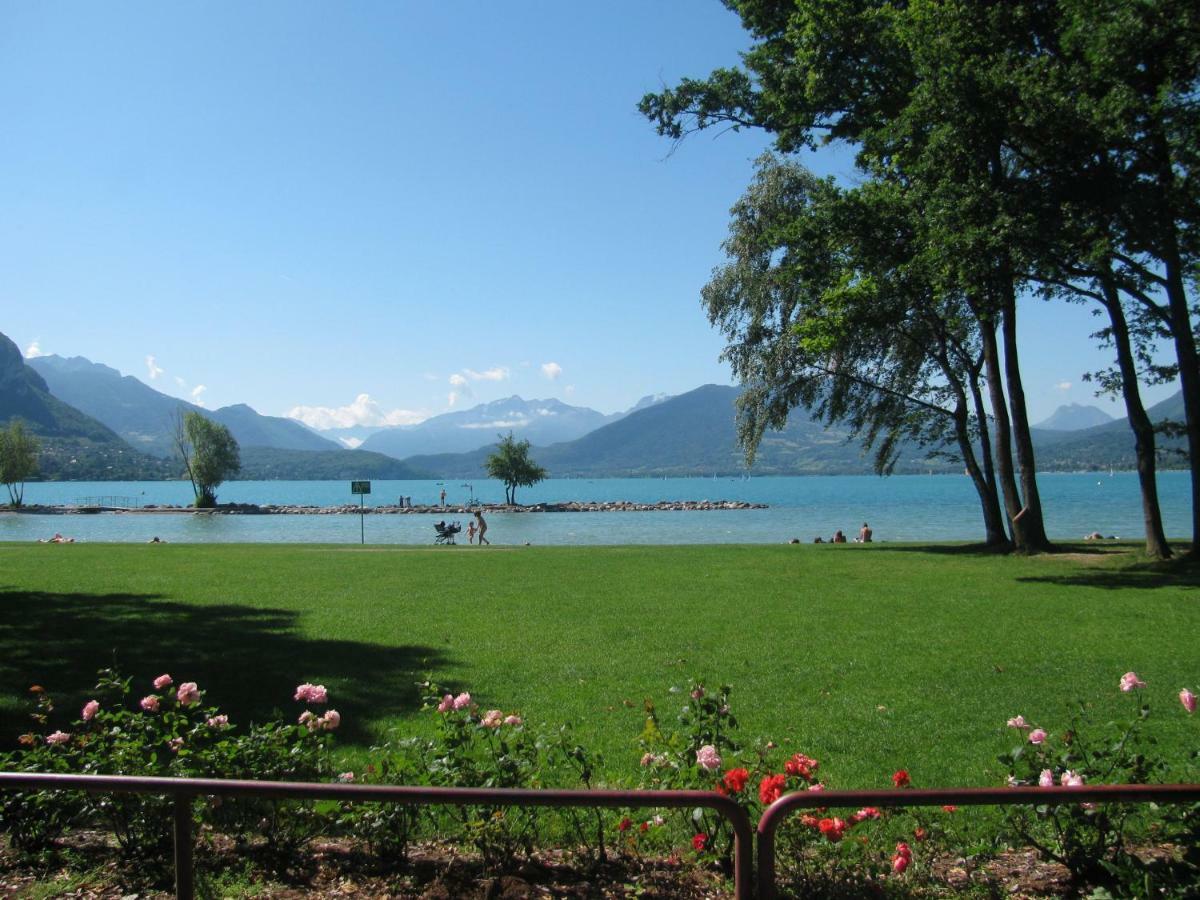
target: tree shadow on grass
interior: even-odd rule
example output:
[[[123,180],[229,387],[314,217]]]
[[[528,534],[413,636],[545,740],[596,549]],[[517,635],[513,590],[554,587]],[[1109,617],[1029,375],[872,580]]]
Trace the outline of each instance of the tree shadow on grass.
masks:
[[[169,672],[177,683],[194,680],[206,693],[205,702],[217,706],[239,725],[265,721],[277,715],[293,721],[305,707],[292,699],[297,684],[307,681],[324,683],[329,688],[330,706],[342,714],[339,743],[370,743],[372,723],[419,708],[421,697],[416,682],[447,664],[442,651],[421,645],[391,646],[304,636],[295,611],[234,605],[193,606],[146,594],[43,593],[0,588],[0,702],[6,707],[0,717],[0,749],[11,749],[16,735],[29,728],[29,719],[11,711],[22,706],[32,684],[41,684],[57,704],[52,728],[74,720],[83,702],[90,698],[98,669],[113,667],[123,676],[133,678],[131,702],[153,691],[152,678]]]
[[[955,543],[919,544],[895,544],[881,541],[872,543],[870,553],[914,553],[963,557],[1003,557],[1009,552],[1007,546],[993,546],[982,543],[964,544]]]
[[[1106,568],[1084,569],[1064,574],[1019,577],[1015,580],[1022,582],[1120,590],[1129,589],[1200,588],[1200,563],[1189,560],[1176,559],[1162,562],[1147,561],[1118,569]]]

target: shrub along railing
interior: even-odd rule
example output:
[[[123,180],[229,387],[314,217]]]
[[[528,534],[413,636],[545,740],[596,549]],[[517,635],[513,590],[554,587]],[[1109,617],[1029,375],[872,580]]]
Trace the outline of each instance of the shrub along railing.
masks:
[[[808,791],[794,792],[781,797],[764,811],[757,828],[757,900],[773,900],[776,896],[776,865],[775,834],[784,821],[796,811],[812,808],[819,803],[822,809],[873,807],[957,806],[1047,806],[1092,803],[1146,803],[1153,802],[1173,804],[1200,802],[1200,784],[1173,784],[1104,785],[1069,787],[1027,787],[920,789],[855,791],[823,791],[816,795]]]
[[[735,800],[712,791],[682,790],[552,790],[418,787],[117,776],[100,776],[0,772],[0,789],[64,790],[97,793],[128,793],[170,796],[174,801],[174,861],[177,899],[190,900],[194,897],[192,807],[195,798],[209,796],[354,802],[388,802],[413,805],[609,808],[710,808],[730,821],[734,834],[734,900],[773,900],[776,896],[775,831],[796,811],[820,805],[822,809],[865,807],[964,806],[1046,806],[1091,803],[1200,803],[1200,784],[1106,785],[1071,787],[1024,787],[854,791],[794,792],[779,798],[764,811],[757,828],[757,879],[754,875],[753,845],[755,838],[747,813]]]
[[[734,834],[734,883],[736,900],[750,900],[753,894],[753,830],[747,813],[735,800],[712,791],[684,790],[649,791],[639,790],[556,790],[416,787],[117,776],[97,776],[0,772],[0,789],[69,790],[96,793],[129,793],[171,796],[174,800],[174,855],[176,898],[190,900],[194,897],[192,815],[192,802],[196,797],[209,796],[356,802],[378,801],[415,805],[608,808],[710,808],[730,821]]]

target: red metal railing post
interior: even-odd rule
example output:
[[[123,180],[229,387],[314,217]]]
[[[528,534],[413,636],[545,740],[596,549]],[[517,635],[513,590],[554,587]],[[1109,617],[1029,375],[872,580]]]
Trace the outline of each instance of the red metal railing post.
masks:
[[[177,793],[174,797],[174,860],[176,896],[177,900],[193,900],[194,895],[193,840],[192,829],[193,797],[189,794]]]

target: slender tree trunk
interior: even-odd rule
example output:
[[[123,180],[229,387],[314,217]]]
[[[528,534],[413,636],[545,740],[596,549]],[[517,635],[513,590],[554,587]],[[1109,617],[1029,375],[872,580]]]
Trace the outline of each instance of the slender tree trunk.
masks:
[[[1200,367],[1182,275],[1180,259],[1176,243],[1172,241],[1172,253],[1167,261],[1168,298],[1172,321],[1172,334],[1178,362],[1184,405],[1191,480],[1192,529],[1191,546],[1188,556],[1193,559],[1200,558]]]
[[[1132,350],[1128,326],[1119,295],[1110,278],[1102,278],[1101,287],[1105,298],[1104,305],[1109,315],[1122,381],[1122,392],[1129,422],[1135,437],[1136,464],[1141,491],[1147,554],[1153,558],[1166,559],[1172,555],[1163,530],[1156,480],[1155,436],[1153,426],[1140,397],[1135,359]]]
[[[1006,381],[1011,409],[1012,433],[1019,465],[1025,512],[1021,519],[1025,537],[1023,549],[1035,552],[1043,552],[1052,548],[1045,531],[1043,513],[1036,477],[1036,465],[1019,364],[1016,327],[1016,303],[1014,283],[1005,270],[1001,287],[1003,294],[1002,325]]]
[[[1014,474],[1007,402],[1005,397],[995,330],[995,323],[977,315],[982,339],[985,367],[985,375],[995,429],[994,456],[1000,490],[1002,495],[1014,547],[1019,550],[1028,550],[1028,542],[1024,526],[1023,505]]]
[[[1172,199],[1176,178],[1169,143],[1161,126],[1155,132],[1153,144],[1162,221],[1167,223],[1161,236],[1163,243],[1161,257],[1166,269],[1166,286],[1171,322],[1171,330],[1179,368],[1184,405],[1191,480],[1192,536],[1188,556],[1193,559],[1200,558],[1200,366],[1183,277],[1184,266],[1177,233],[1177,224],[1181,221]]]
[[[985,527],[985,541],[988,546],[1001,546],[1009,543],[999,502],[994,485],[989,483],[976,458],[969,422],[970,417],[967,407],[967,399],[960,386],[955,383],[954,388],[958,396],[954,414],[955,432],[968,474],[980,499]]]
[[[989,493],[998,515],[1003,523],[998,491],[987,411],[983,401],[979,380],[979,373],[976,368],[968,371],[971,394],[978,429],[983,472],[988,486]],[[1007,534],[1007,539],[1011,544],[1011,534]]]

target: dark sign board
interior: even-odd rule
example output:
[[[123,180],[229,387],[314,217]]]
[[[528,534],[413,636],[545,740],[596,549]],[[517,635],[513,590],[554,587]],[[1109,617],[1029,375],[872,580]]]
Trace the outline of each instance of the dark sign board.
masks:
[[[371,482],[368,480],[363,480],[361,481],[351,481],[351,493],[357,495],[371,494]]]

